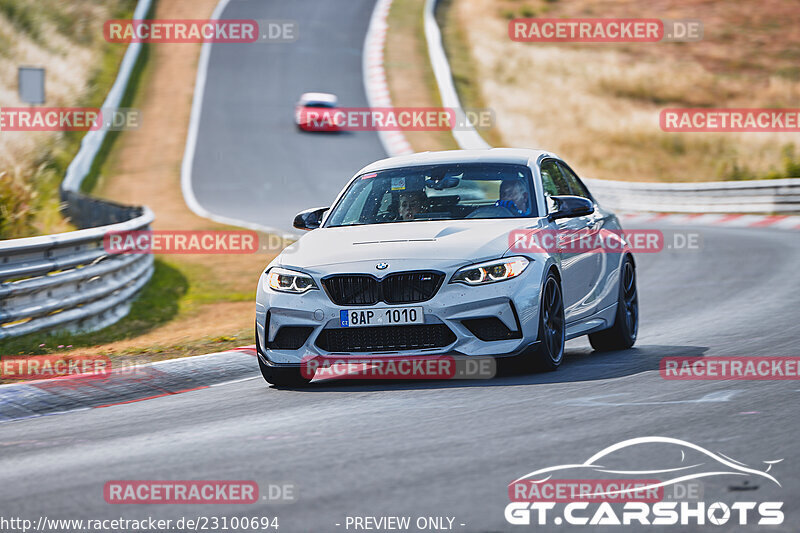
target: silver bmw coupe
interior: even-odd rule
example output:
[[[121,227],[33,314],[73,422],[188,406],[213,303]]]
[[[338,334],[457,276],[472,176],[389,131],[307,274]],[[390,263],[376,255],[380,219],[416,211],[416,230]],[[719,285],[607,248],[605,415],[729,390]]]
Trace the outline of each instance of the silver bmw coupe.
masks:
[[[309,231],[275,258],[261,275],[257,289],[256,340],[259,363],[265,380],[278,386],[303,386],[312,378],[301,371],[301,364],[310,358],[331,356],[408,357],[431,355],[488,356],[524,369],[555,370],[563,360],[565,341],[586,334],[595,350],[627,350],[635,343],[639,316],[634,259],[616,216],[598,205],[584,184],[562,159],[545,151],[501,148],[488,150],[429,152],[377,161],[358,171],[330,206],[303,211],[295,217],[294,227]],[[620,239],[612,252],[592,237],[605,233]]]

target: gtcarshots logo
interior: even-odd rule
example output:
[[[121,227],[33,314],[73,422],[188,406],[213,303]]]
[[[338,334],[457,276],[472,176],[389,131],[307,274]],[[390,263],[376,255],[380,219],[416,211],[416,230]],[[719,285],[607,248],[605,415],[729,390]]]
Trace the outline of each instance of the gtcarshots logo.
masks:
[[[712,525],[739,524],[778,525],[784,522],[783,501],[708,501],[692,498],[684,486],[708,477],[731,476],[758,479],[780,487],[780,482],[768,472],[783,459],[766,461],[762,471],[720,453],[715,453],[692,443],[675,438],[651,436],[626,440],[603,449],[583,462],[548,467],[528,473],[509,484],[508,492],[511,502],[506,506],[504,515],[507,522],[513,525],[558,525],[566,523],[572,525]]]

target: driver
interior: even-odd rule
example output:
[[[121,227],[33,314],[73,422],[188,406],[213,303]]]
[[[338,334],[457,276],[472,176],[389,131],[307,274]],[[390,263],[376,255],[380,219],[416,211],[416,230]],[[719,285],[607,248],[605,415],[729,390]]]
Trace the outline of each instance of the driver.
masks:
[[[398,214],[400,220],[407,221],[414,220],[416,215],[424,211],[424,207],[427,202],[427,197],[423,191],[410,191],[399,194],[399,199]]]
[[[503,207],[511,211],[513,215],[522,216],[527,215],[529,211],[528,201],[529,199],[529,194],[523,182],[518,179],[507,179],[502,181],[499,193],[499,199],[494,205],[498,207]]]

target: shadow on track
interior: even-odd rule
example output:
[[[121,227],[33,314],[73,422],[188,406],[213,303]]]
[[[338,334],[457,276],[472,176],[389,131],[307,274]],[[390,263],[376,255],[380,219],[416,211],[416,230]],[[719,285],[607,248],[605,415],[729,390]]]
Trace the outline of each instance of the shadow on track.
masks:
[[[355,372],[348,378],[320,380],[302,388],[279,388],[308,392],[375,391],[396,390],[458,388],[469,387],[524,386],[610,379],[628,376],[648,371],[658,370],[660,360],[666,356],[700,357],[707,351],[708,347],[688,346],[646,345],[622,351],[608,352],[594,352],[588,348],[568,350],[562,364],[558,370],[553,372],[499,376],[492,379],[412,380],[384,380],[368,379],[361,377]]]

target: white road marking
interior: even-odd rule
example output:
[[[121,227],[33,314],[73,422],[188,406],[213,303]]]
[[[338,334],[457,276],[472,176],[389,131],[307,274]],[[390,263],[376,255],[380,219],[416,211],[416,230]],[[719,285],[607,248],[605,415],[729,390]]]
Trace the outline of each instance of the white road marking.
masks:
[[[203,42],[201,50],[196,78],[189,125],[181,168],[181,186],[184,199],[188,207],[197,215],[216,222],[279,235],[285,238],[297,238],[299,233],[288,232],[267,226],[212,213],[199,204],[192,188],[192,176],[193,162],[196,146],[207,76],[208,66],[212,44],[211,42]],[[231,0],[220,0],[211,16],[212,20],[219,19]]]

